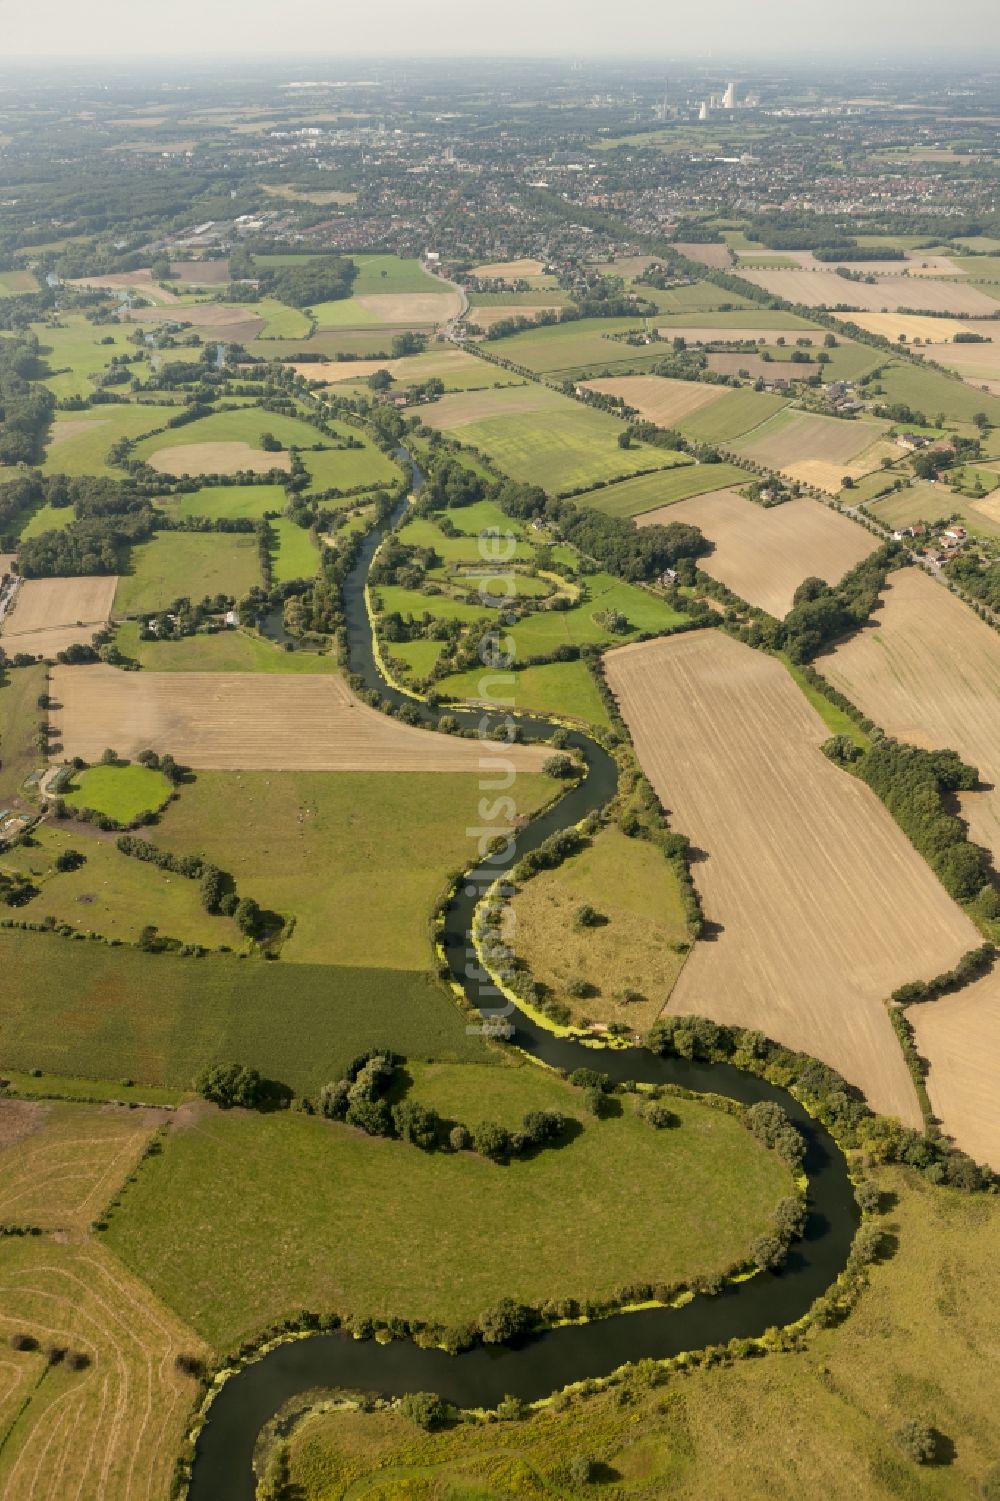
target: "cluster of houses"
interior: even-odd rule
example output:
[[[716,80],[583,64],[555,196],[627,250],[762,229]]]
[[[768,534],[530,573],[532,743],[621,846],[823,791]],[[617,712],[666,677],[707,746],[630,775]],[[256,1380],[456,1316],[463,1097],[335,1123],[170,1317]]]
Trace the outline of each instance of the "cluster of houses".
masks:
[[[931,563],[941,564],[958,555],[964,547],[968,539],[967,528],[957,524],[951,524],[939,530],[923,522],[917,522],[911,525],[894,530],[892,536],[897,541],[909,538],[919,542],[929,539],[920,549],[922,556]]]

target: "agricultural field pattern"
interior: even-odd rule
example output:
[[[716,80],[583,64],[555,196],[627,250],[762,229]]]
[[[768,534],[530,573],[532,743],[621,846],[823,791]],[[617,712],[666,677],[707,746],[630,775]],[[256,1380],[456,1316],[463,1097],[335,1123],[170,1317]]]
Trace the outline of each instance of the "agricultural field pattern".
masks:
[[[255,0],[239,16],[177,0],[165,15],[54,3],[5,15],[0,75],[0,1496],[3,1501],[773,1501],[999,1501],[1000,875],[1000,68],[979,0],[890,16],[794,11],[790,2],[668,17],[644,0],[524,15],[375,4],[352,12]]]

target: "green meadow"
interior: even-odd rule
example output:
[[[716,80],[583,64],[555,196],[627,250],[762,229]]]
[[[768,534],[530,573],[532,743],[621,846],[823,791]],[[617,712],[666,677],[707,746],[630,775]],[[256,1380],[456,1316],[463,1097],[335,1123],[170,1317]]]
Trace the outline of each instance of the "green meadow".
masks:
[[[610,515],[628,517],[638,515],[668,504],[719,489],[744,485],[752,478],[748,472],[728,463],[711,463],[684,467],[625,480],[582,495],[578,501]]]
[[[251,534],[179,532],[166,531],[131,548],[128,571],[120,576],[115,596],[114,611],[115,615],[153,613],[168,607],[175,599],[186,597],[194,602],[221,594],[239,597],[261,581],[256,538]]]
[[[157,811],[169,798],[172,790],[170,782],[162,773],[137,764],[122,765],[96,765],[75,775],[63,793],[63,800],[69,807],[94,809],[124,824],[130,823],[144,813]]]

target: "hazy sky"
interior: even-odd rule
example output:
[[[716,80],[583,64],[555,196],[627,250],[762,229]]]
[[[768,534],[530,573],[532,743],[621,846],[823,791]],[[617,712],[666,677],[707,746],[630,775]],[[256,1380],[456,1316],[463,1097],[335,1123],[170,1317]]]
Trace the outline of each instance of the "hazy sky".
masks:
[[[570,57],[597,54],[677,55],[694,51],[732,54],[832,50],[864,60],[875,51],[932,55],[942,47],[974,52],[996,33],[997,0],[832,0],[827,5],[811,0],[591,0],[363,0],[91,0],[0,0],[0,62],[19,56],[202,56],[207,52],[332,56],[354,53],[431,54],[487,52],[502,56],[518,53]]]

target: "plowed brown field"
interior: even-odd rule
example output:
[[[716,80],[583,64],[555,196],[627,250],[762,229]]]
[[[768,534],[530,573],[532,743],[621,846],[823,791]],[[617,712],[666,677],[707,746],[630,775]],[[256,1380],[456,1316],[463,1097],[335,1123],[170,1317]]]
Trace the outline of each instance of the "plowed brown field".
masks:
[[[908,1008],[907,1016],[913,1027],[918,1051],[930,1064],[927,1086],[933,1110],[958,1146],[1000,1172],[1000,1089],[996,1086],[1000,1071],[1000,971],[995,971],[956,994]]]
[[[894,573],[871,624],[817,663],[825,675],[888,734],[929,749],[952,748],[977,768],[990,791],[962,795],[962,810],[973,838],[990,849],[1000,866],[1000,638],[967,606],[916,566]]]
[[[727,488],[653,510],[635,518],[638,527],[678,521],[698,526],[716,547],[711,555],[700,561],[703,569],[743,598],[780,619],[791,609],[795,589],[807,576],[819,576],[832,584],[875,549],[877,542],[867,531],[814,500],[802,498],[766,509],[742,498],[737,491]]]
[[[359,703],[340,678],[216,673],[126,673],[104,665],[53,669],[51,693],[55,704],[50,717],[64,756],[97,760],[106,746],[130,758],[146,747],[172,753],[181,763],[202,769],[266,769],[400,771],[477,771],[483,750],[478,742],[413,728]],[[538,771],[549,753],[545,747],[511,747],[506,753],[518,767]]]
[[[819,748],[829,732],[779,662],[712,630],[621,648],[606,657],[607,678],[633,735],[641,763],[678,828],[701,853],[692,868],[708,919],[719,931],[696,946],[667,1005],[671,1013],[697,1012],[755,1028],[827,1062],[864,1091],[873,1108],[919,1126],[917,1098],[882,1002],[896,985],[940,972],[980,939],[872,792],[828,761]]]

